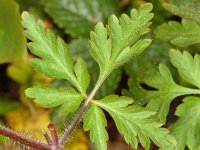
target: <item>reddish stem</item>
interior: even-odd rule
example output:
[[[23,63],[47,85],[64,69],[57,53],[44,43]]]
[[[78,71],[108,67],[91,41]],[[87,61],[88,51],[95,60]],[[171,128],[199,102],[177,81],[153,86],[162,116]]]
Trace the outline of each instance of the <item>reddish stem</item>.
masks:
[[[44,143],[36,142],[38,141],[29,138],[21,134],[7,128],[2,126],[0,126],[0,134],[10,138],[11,139],[20,143],[21,144],[25,145],[31,148],[39,150],[51,150],[51,147],[48,145]]]
[[[57,146],[55,147],[59,147],[59,141],[58,143],[59,139],[58,141],[58,135],[55,127],[51,122],[48,126],[48,128],[51,134],[52,141],[52,145]]]

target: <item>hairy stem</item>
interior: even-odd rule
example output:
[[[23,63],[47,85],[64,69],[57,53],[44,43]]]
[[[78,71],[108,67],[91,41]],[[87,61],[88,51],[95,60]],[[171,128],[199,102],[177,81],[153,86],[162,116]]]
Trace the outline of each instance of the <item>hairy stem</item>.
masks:
[[[27,137],[21,134],[7,128],[2,126],[0,126],[0,134],[10,138],[11,139],[15,141],[20,143],[21,144],[25,145],[31,148],[39,150],[51,150],[51,147],[48,145],[44,143],[41,143],[37,141]]]
[[[59,142],[60,147],[61,146],[64,145],[64,144],[66,140],[69,136],[70,134],[73,130],[82,120],[84,113],[86,112],[90,105],[90,101],[93,99],[101,84],[103,83],[104,79],[104,78],[101,80],[99,79],[94,89],[93,90],[90,94],[85,101],[76,117],[70,126],[65,129],[63,134]]]

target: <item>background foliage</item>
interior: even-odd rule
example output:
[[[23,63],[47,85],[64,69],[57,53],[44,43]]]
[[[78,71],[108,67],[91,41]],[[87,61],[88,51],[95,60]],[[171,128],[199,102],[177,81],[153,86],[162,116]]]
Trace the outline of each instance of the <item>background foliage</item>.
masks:
[[[93,88],[98,78],[99,71],[98,64],[100,64],[100,71],[105,70],[105,66],[98,61],[96,62],[89,53],[91,47],[95,48],[93,41],[98,41],[94,36],[104,32],[101,25],[95,28],[95,24],[100,21],[106,24],[109,17],[114,13],[118,18],[121,13],[130,14],[131,8],[139,8],[140,5],[150,1],[154,6],[153,10],[154,16],[152,20],[151,31],[141,37],[143,42],[145,38],[152,39],[151,45],[145,49],[146,50],[129,61],[124,66],[119,68],[110,74],[101,87],[95,98],[101,100],[94,103],[86,114],[84,120],[91,120],[89,124],[80,125],[77,129],[77,134],[81,136],[71,135],[75,138],[65,145],[71,150],[80,149],[86,150],[89,149],[96,149],[92,142],[100,140],[95,134],[99,128],[102,129],[98,136],[102,137],[100,141],[94,144],[101,149],[105,149],[108,141],[108,149],[131,149],[124,141],[118,133],[116,128],[124,135],[125,141],[135,148],[137,147],[137,138],[127,136],[131,129],[127,125],[139,127],[132,133],[137,132],[140,140],[139,149],[141,145],[147,149],[158,149],[150,142],[149,138],[160,147],[161,144],[162,149],[183,150],[187,148],[191,150],[198,150],[200,147],[200,122],[199,118],[200,100],[199,96],[200,80],[200,58],[199,54],[200,50],[200,2],[197,0],[145,0],[93,0],[58,0],[0,0],[0,113],[1,117],[0,122],[9,126],[21,132],[27,132],[35,137],[43,138],[40,129],[45,128],[50,121],[56,124],[57,128],[61,128],[64,122],[69,124],[74,115],[70,112],[75,112],[84,98],[85,93]],[[26,41],[23,33],[20,15],[25,10],[44,21],[44,27],[40,25],[41,30],[36,39],[29,33],[29,38],[35,42],[26,47]],[[177,147],[162,147],[162,139],[158,134],[162,135],[166,132],[157,129],[162,123],[176,139],[177,143]],[[45,98],[56,101],[53,105],[42,101],[44,92],[51,93],[55,91],[58,86],[71,86],[72,84],[82,93],[80,94],[72,88],[67,87],[68,95],[64,94],[65,88],[59,89],[59,97],[49,95]],[[54,56],[62,60],[66,55],[70,57],[69,51],[73,56],[74,60],[77,60],[74,65],[71,58],[67,60],[68,64],[60,63],[60,66],[53,66],[54,62],[51,61],[53,67],[49,70],[45,71],[45,66],[43,61],[55,60]],[[25,95],[24,90],[33,86],[40,86],[49,85],[52,87],[48,91],[44,88],[33,89],[29,89],[29,96],[37,99],[35,101],[47,107],[63,106],[51,109],[47,109],[33,102]],[[68,106],[59,98],[61,94],[76,100],[75,107]],[[52,43],[48,43],[49,37],[58,44],[60,48],[66,49],[64,54],[58,54]],[[128,104],[136,104],[140,106],[130,106],[126,108],[134,107],[135,112],[124,115],[124,112],[129,111],[119,107],[128,106]],[[37,69],[33,70],[30,64],[30,59],[36,56],[30,54],[29,50],[34,54],[45,59],[41,61],[35,58],[33,63]],[[62,38],[55,40],[51,33],[44,34],[45,27],[50,29]],[[133,98],[134,100],[125,99],[126,103],[120,101],[121,96],[112,95],[112,98],[106,96],[113,93]],[[47,47],[51,50],[50,53],[39,53],[33,48],[42,49]],[[12,143],[4,145],[4,138],[0,137],[1,146],[5,149],[9,149]],[[51,71],[59,69],[64,71],[59,74],[52,74]],[[102,49],[105,48],[109,49],[109,44],[106,38]],[[79,68],[83,68],[86,64],[89,72],[85,69],[79,72]],[[120,35],[114,35],[118,40],[123,41]],[[113,99],[117,99],[121,105],[113,103]],[[125,120],[126,124],[119,124],[120,120]],[[68,43],[69,48],[64,46],[64,40]],[[84,133],[83,128],[87,131],[91,130],[90,134]],[[98,122],[98,127],[91,125],[95,122]],[[102,62],[111,63],[106,58]],[[68,117],[62,117],[61,114],[68,114]],[[89,37],[91,37],[91,42],[87,45]],[[42,72],[49,77],[46,77],[38,72]],[[121,46],[116,41],[115,46]],[[32,23],[23,26],[32,26]],[[142,133],[138,130],[143,127]],[[145,119],[151,116],[151,120]],[[152,120],[157,120],[160,124],[153,121]],[[172,137],[166,137],[166,141]],[[41,95],[37,96],[39,90]],[[90,35],[91,30],[95,31]],[[142,108],[143,113],[139,114]],[[152,130],[145,130],[151,127]],[[76,75],[72,75],[75,70]],[[100,122],[97,118],[102,118]],[[82,81],[83,77],[87,79]],[[108,134],[105,129],[105,125],[108,132]],[[134,25],[128,24],[133,27],[134,29]],[[90,142],[89,135],[92,139]],[[132,118],[131,122],[128,118]],[[34,22],[33,19],[29,22]],[[58,79],[51,79],[55,77]]]

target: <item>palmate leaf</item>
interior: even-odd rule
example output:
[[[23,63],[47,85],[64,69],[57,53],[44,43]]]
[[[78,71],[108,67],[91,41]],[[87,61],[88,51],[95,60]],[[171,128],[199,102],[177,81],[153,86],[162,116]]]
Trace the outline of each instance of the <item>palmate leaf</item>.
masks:
[[[168,41],[169,41],[173,44],[177,46],[183,47],[188,46],[194,44],[200,43],[200,25],[195,22],[195,21],[187,19],[183,19],[181,24],[175,21],[170,21],[167,23],[165,23],[160,26],[156,29],[155,33],[158,39],[159,38],[163,40]]]
[[[85,131],[90,131],[90,138],[93,143],[95,143],[96,146],[98,150],[107,150],[107,145],[106,141],[108,140],[108,134],[105,128],[105,127],[107,124],[107,122],[103,111],[94,104],[92,104],[84,116],[83,122],[84,122],[83,126]]]
[[[183,101],[184,103],[178,106],[177,111],[176,109],[176,114],[179,118],[175,123],[171,125],[169,129],[170,129],[172,135],[176,138],[177,142],[177,146],[172,148],[172,147],[167,148],[170,150],[184,150],[187,145],[190,150],[198,150],[200,147],[200,110],[199,112],[200,106],[200,98],[198,97],[186,97]]]
[[[119,19],[113,15],[109,18],[106,29],[102,23],[98,23],[95,27],[94,32],[91,32],[90,37],[90,53],[100,66],[100,77],[105,78],[110,72],[129,60],[134,56],[141,52],[150,44],[151,40],[149,39],[145,39],[137,41],[140,37],[149,31],[148,27],[151,23],[148,21],[152,19],[153,15],[150,11],[152,10],[152,5],[147,3],[141,6],[138,11],[134,8],[131,12],[131,18],[124,14]]]
[[[60,110],[60,114],[63,115],[65,115],[76,111],[81,103],[84,99],[84,97],[72,88],[70,87],[35,87],[33,88],[28,88],[26,91],[26,95],[31,98],[34,98],[36,103],[40,104],[43,106],[50,108],[62,105]]]
[[[89,36],[89,33],[93,28],[98,21],[106,21],[109,16],[114,13],[114,14],[118,14],[120,10],[117,0],[108,0],[110,1],[104,0],[58,0],[45,0],[45,5],[46,11],[54,20],[61,28],[64,28],[66,33],[68,33],[73,36]]]
[[[82,59],[78,59],[75,65],[74,64],[73,59],[69,52],[69,50],[67,46],[64,41],[60,38],[55,36],[51,30],[45,29],[44,25],[41,20],[36,21],[34,17],[30,15],[26,12],[22,13],[23,25],[27,30],[24,32],[26,32],[26,36],[32,41],[28,45],[32,53],[39,57],[43,58],[42,59],[36,58],[32,59],[32,64],[35,68],[35,69],[41,73],[46,75],[47,76],[60,79],[66,79],[70,81],[82,94],[82,95],[86,96],[86,90],[89,84],[90,78],[87,68],[83,60]]]
[[[150,143],[150,138],[157,146],[162,147],[171,146],[176,144],[175,139],[170,135],[169,135],[167,130],[163,128],[160,128],[161,124],[158,123],[154,120],[148,118],[155,114],[155,112],[140,107],[135,105],[136,106],[127,106],[133,102],[133,100],[127,97],[123,96],[119,97],[115,95],[110,95],[98,101],[92,101],[93,103],[106,110],[113,118],[120,133],[123,134],[125,139],[128,144],[130,143],[132,147],[136,149],[138,145],[138,142],[136,136],[138,136],[140,141],[142,145],[145,149],[149,149]]]

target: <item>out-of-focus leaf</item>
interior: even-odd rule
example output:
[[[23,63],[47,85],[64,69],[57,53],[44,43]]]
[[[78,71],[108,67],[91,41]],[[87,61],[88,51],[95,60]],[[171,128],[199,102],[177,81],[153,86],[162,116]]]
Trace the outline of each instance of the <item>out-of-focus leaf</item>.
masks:
[[[91,79],[91,83],[89,88],[91,91],[94,87],[99,75],[99,69],[97,64],[94,60],[90,55],[88,51],[89,48],[87,44],[88,40],[89,39],[83,38],[79,38],[71,41],[69,45],[71,52],[75,58],[83,57],[87,64],[90,74],[92,74]],[[118,69],[111,73],[101,86],[97,93],[95,97],[98,99],[102,98],[109,94],[110,94],[116,90],[121,79],[122,73],[121,69]],[[116,82],[113,82],[114,81]]]
[[[5,99],[0,98],[0,115],[4,115],[8,113],[9,112],[10,112],[16,109],[20,106],[18,102]]]
[[[152,99],[148,98],[145,98],[149,96],[147,95],[150,95],[151,91],[150,91],[143,89],[138,80],[132,77],[133,78],[129,78],[128,83],[128,85],[129,89],[127,90],[128,89],[123,89],[122,91],[122,95],[130,97],[134,99],[135,100],[134,103],[135,104],[142,106],[144,105]]]
[[[197,44],[200,43],[200,25],[195,22],[195,21],[187,19],[183,19],[181,24],[175,21],[170,21],[167,23],[165,23],[158,27],[156,31],[155,29],[155,33],[157,37],[157,38],[161,39],[165,41],[169,41],[173,44],[177,46],[183,47],[188,46],[193,44]]]
[[[119,10],[118,1],[116,0],[66,0],[45,0],[45,5],[47,13],[49,14],[60,27],[65,29],[65,32],[70,34],[73,36],[89,36],[89,32],[93,29],[94,25],[99,21],[103,21],[104,22],[112,13],[118,14],[120,9]]]
[[[26,100],[28,100],[27,96],[26,96],[24,91],[29,87],[34,85],[35,86],[42,86],[46,85],[50,83],[51,79],[46,77],[43,75],[37,72],[35,72],[31,66],[30,61],[30,60],[28,57],[13,63],[7,68],[7,75],[12,79],[18,83],[19,83],[20,87],[19,88],[19,96],[21,101],[25,103],[29,102]]]
[[[82,128],[78,127],[78,128],[74,130],[77,130],[70,135],[72,139],[73,140],[69,139],[69,141],[65,144],[65,148],[68,150],[89,150],[88,145],[88,140],[86,135],[85,134],[85,133]]]
[[[165,3],[163,4],[164,8],[170,12],[175,15],[181,16],[183,18],[188,18],[193,20],[199,23],[200,25],[200,1],[198,0],[166,0],[170,2],[169,3]]]
[[[49,116],[49,111],[43,108],[38,107],[34,107],[34,109],[31,113],[30,110],[25,107],[20,107],[20,108],[5,115],[5,119],[9,127],[10,126],[11,126],[13,130],[23,133],[26,133],[26,135],[28,130],[28,135],[30,135],[34,138],[40,139],[40,141],[46,141],[41,131],[41,129],[46,129],[47,131],[47,127],[50,121]]]
[[[156,65],[160,63],[162,63],[169,64],[168,53],[168,49],[172,47],[172,45],[168,43],[167,43],[157,39],[153,40],[150,46],[146,48],[146,49],[144,52],[130,60],[124,67],[125,68],[125,72],[131,77],[137,78],[141,78],[149,68],[153,68]],[[155,37],[151,35],[149,36],[154,39]]]
[[[22,27],[21,22],[21,18],[19,12],[19,8],[16,2],[12,0],[0,0],[0,63],[10,62],[15,61],[20,59],[26,55],[26,48],[25,41],[26,41],[24,36]]]
[[[28,83],[31,78],[31,77],[33,73],[33,71],[30,64],[28,60],[20,60],[22,61],[18,61],[14,63],[8,67],[7,72],[8,76],[17,82],[21,84],[23,84]]]

